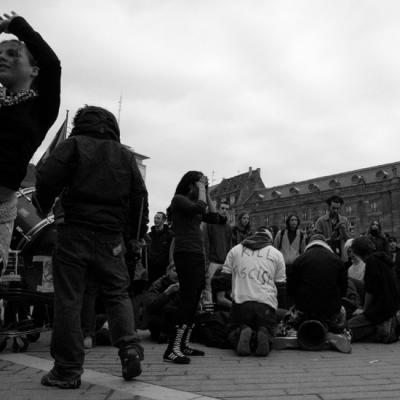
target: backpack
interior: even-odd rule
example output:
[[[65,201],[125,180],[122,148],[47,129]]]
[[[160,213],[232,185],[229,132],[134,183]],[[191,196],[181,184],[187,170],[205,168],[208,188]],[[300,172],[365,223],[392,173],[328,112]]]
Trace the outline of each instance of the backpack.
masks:
[[[218,311],[214,312],[206,312],[198,314],[196,317],[195,327],[193,333],[196,341],[210,347],[215,347],[225,349],[231,347],[227,339],[229,331],[228,328],[229,312],[223,311]]]

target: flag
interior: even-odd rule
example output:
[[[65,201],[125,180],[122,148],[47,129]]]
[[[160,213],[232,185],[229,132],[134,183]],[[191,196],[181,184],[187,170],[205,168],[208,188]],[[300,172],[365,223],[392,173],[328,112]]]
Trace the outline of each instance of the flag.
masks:
[[[49,156],[51,152],[55,149],[58,144],[65,140],[67,135],[68,115],[68,110],[66,116],[66,117],[63,123],[50,144],[36,165],[36,169],[39,169]]]

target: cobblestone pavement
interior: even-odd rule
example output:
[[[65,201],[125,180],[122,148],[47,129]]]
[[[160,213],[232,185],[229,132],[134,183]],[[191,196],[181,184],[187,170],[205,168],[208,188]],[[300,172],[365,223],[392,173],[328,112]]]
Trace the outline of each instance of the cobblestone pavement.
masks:
[[[109,347],[97,347],[87,352],[82,387],[77,390],[61,390],[42,387],[39,383],[41,374],[52,366],[49,354],[49,333],[43,334],[37,343],[31,344],[27,352],[22,354],[12,353],[9,347],[0,354],[0,399],[34,400],[45,399],[89,399],[114,400],[118,399],[151,400],[208,400],[212,399],[241,400],[291,400],[400,399],[400,342],[391,345],[375,344],[354,344],[352,354],[341,354],[333,351],[315,352],[306,352],[298,350],[288,350],[272,351],[267,358],[238,357],[230,350],[215,349],[197,346],[206,350],[206,357],[192,358],[192,364],[182,366],[163,362],[162,355],[165,345],[154,344],[149,341],[146,334],[142,332],[145,351],[145,358],[142,375],[132,382],[124,382],[120,377],[120,365],[116,349]]]

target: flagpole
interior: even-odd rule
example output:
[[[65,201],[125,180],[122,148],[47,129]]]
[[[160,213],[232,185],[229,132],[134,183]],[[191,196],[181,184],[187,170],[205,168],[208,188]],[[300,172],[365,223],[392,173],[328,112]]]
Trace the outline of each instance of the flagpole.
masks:
[[[119,126],[120,121],[120,117],[122,105],[122,94],[120,94],[119,102],[117,103],[119,103],[118,114],[118,118],[117,120]]]

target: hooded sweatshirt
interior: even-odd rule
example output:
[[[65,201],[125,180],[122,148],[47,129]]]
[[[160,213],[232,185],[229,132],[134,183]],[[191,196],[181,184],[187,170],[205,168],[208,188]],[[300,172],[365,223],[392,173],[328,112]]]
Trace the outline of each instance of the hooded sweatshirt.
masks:
[[[272,235],[269,233],[262,233],[258,232],[243,241],[230,250],[223,266],[223,273],[232,274],[232,297],[234,302],[238,304],[248,301],[253,301],[266,304],[276,310],[278,305],[276,283],[286,281],[285,266],[284,260],[282,254],[272,246]]]
[[[61,194],[61,203],[65,213],[65,223],[84,226],[94,230],[125,232],[128,238],[143,237],[147,230],[148,212],[147,191],[135,159],[134,153],[120,143],[118,123],[112,113],[99,107],[88,106],[78,111],[74,121],[74,127],[69,138],[59,144],[37,172],[36,192],[35,199],[46,213],[50,210],[56,197]]]

